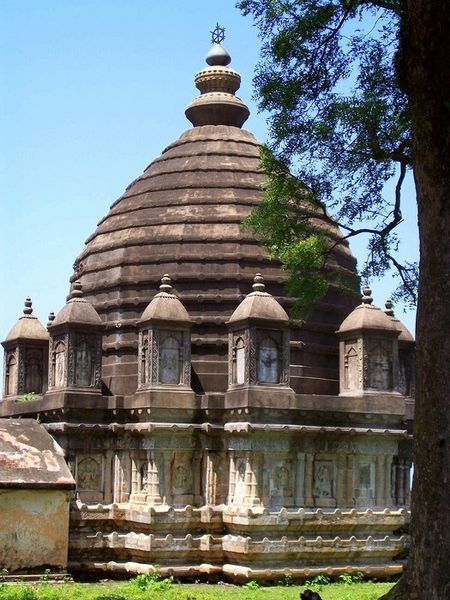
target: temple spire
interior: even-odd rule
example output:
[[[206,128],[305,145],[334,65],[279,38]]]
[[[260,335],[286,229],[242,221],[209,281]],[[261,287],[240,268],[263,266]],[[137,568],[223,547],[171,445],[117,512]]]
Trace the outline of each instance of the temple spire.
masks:
[[[230,55],[221,44],[224,38],[224,29],[218,23],[211,33],[213,45],[206,58],[207,67],[195,75],[195,84],[201,95],[193,100],[185,111],[186,116],[195,127],[206,125],[225,125],[241,127],[249,115],[249,110],[242,100],[235,95],[240,86],[241,78],[239,74],[228,66],[231,61]]]

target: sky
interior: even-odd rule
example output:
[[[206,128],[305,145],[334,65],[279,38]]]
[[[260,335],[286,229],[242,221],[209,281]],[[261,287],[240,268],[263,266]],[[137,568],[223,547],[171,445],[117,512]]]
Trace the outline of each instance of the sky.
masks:
[[[205,66],[204,59],[211,46],[210,32],[218,21],[225,29],[226,40],[222,43],[232,57],[231,65],[242,75],[242,84],[238,94],[250,108],[251,116],[245,125],[262,143],[268,140],[267,114],[259,113],[253,100],[252,77],[259,58],[260,40],[252,19],[241,15],[233,0],[153,1],[145,0],[0,0],[0,293],[0,337],[2,341],[21,314],[25,297],[32,297],[34,312],[45,326],[49,311],[58,312],[65,302],[73,263],[98,222],[125,189],[165,147],[191,126],[184,116],[184,109],[198,93],[193,82],[194,74]],[[414,260],[418,251],[414,191],[409,184],[409,198],[401,233],[405,256]],[[382,307],[396,285],[389,273],[383,280],[372,282],[374,304]],[[395,314],[414,333],[415,313],[410,310],[405,313],[399,304]],[[364,258],[364,242],[360,240],[350,246],[361,265]]]

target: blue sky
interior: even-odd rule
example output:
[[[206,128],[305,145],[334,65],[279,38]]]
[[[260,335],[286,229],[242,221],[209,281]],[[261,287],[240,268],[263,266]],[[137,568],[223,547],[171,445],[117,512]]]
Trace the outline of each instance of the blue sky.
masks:
[[[0,339],[4,338],[21,313],[25,296],[31,296],[36,314],[45,325],[49,311],[58,311],[65,302],[74,260],[83,248],[85,240],[125,188],[170,143],[191,126],[184,116],[184,109],[198,93],[193,84],[194,74],[204,66],[204,59],[210,47],[210,31],[218,20],[226,29],[225,46],[232,56],[232,66],[242,74],[242,85],[238,94],[249,106],[252,115],[245,126],[261,141],[267,141],[266,115],[258,113],[252,98],[252,77],[259,55],[258,33],[250,18],[241,16],[231,0],[212,2],[206,0],[153,2],[149,0],[77,0],[0,0],[0,217],[1,221],[0,265]],[[417,234],[412,186],[401,233],[406,255],[410,258],[417,256]],[[375,305],[383,306],[395,284],[390,275],[372,285]],[[404,313],[398,306],[395,313],[414,332],[414,311]],[[352,245],[355,254],[363,263],[364,241]]]

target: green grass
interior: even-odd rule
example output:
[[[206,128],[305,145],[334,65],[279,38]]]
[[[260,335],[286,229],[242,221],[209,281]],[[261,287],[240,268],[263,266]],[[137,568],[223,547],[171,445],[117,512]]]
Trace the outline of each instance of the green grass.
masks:
[[[94,583],[52,584],[44,582],[29,585],[13,584],[0,584],[0,600],[7,600],[200,600],[259,600],[299,600],[300,592],[307,587],[319,592],[323,600],[375,600],[392,587],[393,583],[376,583],[372,582],[323,584],[314,581],[304,585],[261,587],[255,582],[240,586],[225,584],[178,584],[152,577],[142,576],[126,582],[109,581]]]

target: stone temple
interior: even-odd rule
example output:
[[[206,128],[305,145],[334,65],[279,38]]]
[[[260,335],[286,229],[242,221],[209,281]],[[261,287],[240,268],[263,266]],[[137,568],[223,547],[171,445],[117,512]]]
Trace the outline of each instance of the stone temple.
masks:
[[[241,223],[263,196],[264,178],[259,166],[260,143],[242,127],[250,111],[236,95],[241,76],[229,66],[230,56],[219,43],[207,55],[207,66],[194,77],[199,94],[185,110],[193,126],[163,151],[112,205],[76,260],[67,304],[43,326],[33,314],[31,300],[3,343],[5,355],[1,417],[38,418],[62,449],[77,486],[70,510],[68,570],[125,573],[147,572],[155,564],[176,577],[274,581],[283,577],[305,578],[320,572],[333,576],[360,571],[369,576],[388,576],[401,572],[408,542],[414,340],[387,304],[386,311],[375,307],[367,287],[362,298],[332,287],[305,322],[290,320],[288,313],[294,301],[284,292],[285,275]],[[355,272],[355,260],[345,242],[334,248],[334,265],[347,272]],[[313,218],[331,237],[339,235],[336,225],[318,215]]]

